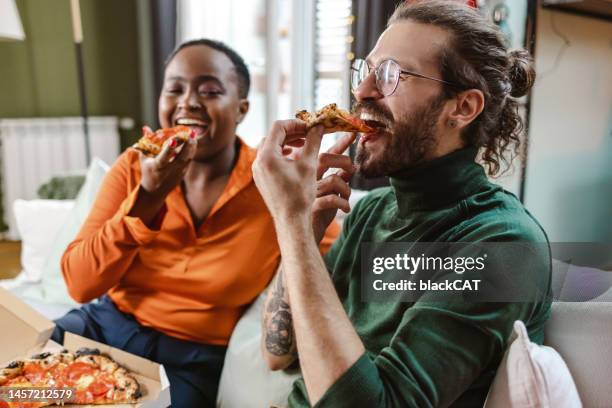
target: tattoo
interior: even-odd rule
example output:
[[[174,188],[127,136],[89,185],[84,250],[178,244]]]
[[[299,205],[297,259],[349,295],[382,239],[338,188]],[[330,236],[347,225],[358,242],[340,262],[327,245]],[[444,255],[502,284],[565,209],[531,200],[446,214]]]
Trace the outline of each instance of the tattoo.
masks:
[[[282,356],[291,352],[295,354],[294,340],[292,318],[290,307],[283,297],[285,292],[282,281],[282,270],[279,270],[274,289],[266,309],[266,312],[271,315],[267,317],[268,322],[266,326],[265,340],[266,348],[270,353],[278,356]]]
[[[292,343],[291,313],[284,310],[279,310],[272,318],[266,337],[266,348],[271,353],[278,356],[286,355],[290,351]]]

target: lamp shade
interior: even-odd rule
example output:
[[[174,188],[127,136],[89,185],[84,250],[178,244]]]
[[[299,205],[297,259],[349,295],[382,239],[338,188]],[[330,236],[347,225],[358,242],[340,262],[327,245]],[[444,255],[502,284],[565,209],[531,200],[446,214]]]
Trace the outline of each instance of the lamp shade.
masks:
[[[24,40],[25,36],[17,8],[14,0],[0,0],[0,40]]]

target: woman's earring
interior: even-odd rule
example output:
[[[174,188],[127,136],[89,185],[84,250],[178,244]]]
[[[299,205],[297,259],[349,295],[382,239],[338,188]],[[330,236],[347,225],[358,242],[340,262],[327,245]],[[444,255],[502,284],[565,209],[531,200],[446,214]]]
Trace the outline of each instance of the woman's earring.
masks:
[[[451,128],[455,128],[457,126],[457,122],[455,120],[451,120],[448,122],[448,126]]]

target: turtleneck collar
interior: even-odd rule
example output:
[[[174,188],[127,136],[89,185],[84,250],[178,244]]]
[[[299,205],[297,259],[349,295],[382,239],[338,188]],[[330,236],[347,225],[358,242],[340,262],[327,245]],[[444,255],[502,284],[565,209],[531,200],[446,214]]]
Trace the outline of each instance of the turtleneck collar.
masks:
[[[402,171],[390,175],[390,181],[395,193],[400,217],[419,210],[433,210],[447,207],[476,192],[480,187],[488,182],[483,167],[475,162],[475,159],[478,149],[474,147],[468,147]]]

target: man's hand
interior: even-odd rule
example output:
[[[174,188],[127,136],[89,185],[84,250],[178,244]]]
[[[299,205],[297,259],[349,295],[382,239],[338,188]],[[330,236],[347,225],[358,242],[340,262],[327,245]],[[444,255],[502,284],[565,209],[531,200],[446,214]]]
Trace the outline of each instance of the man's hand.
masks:
[[[319,126],[307,131],[304,122],[293,120],[276,122],[267,138],[263,141],[253,166],[254,180],[274,220],[281,256],[282,274],[286,285],[295,336],[292,340],[296,344],[304,378],[310,401],[314,405],[323,395],[364,353],[365,349],[342,305],[313,236],[312,211],[317,195],[317,178],[322,176],[328,166],[338,166],[347,172],[346,159],[335,157],[322,165],[318,174],[318,155],[323,131]],[[286,145],[305,138],[303,149],[288,159]],[[330,180],[325,186],[324,192],[338,191],[338,194],[348,198],[347,190]],[[328,217],[331,207],[320,207],[317,217],[323,214]],[[322,217],[321,224],[328,218]]]
[[[354,166],[350,158],[343,154],[354,141],[356,136],[353,132],[343,136],[325,153],[319,155],[317,174],[317,197],[312,208],[313,226],[316,241],[320,242],[324,235],[325,231],[336,215],[338,208],[347,213],[350,211],[350,206],[348,201],[351,191],[348,184],[355,170]],[[331,168],[336,168],[341,169],[334,173],[323,178],[323,175]]]
[[[317,243],[322,239],[326,229],[335,217],[338,209],[348,213],[351,209],[348,200],[351,191],[348,183],[354,171],[354,167],[349,157],[342,154],[355,141],[355,134],[348,134],[340,138],[328,151],[317,156],[320,146],[322,130],[316,127],[307,131],[305,124],[301,120],[276,121],[269,135],[262,143],[257,159],[253,165],[253,170],[255,182],[275,219],[281,218],[290,219],[297,217],[305,217],[307,210],[311,212],[313,232]],[[323,178],[322,176],[331,168],[340,170]]]
[[[254,180],[272,216],[276,222],[280,220],[306,221],[310,219],[311,210],[316,197],[317,165],[317,157],[323,133],[322,127],[318,126],[308,130],[304,122],[297,120],[286,120],[275,122],[269,134],[263,141],[259,149],[257,157],[252,166]],[[302,150],[291,159],[284,152],[283,147],[287,144],[305,138]]]

